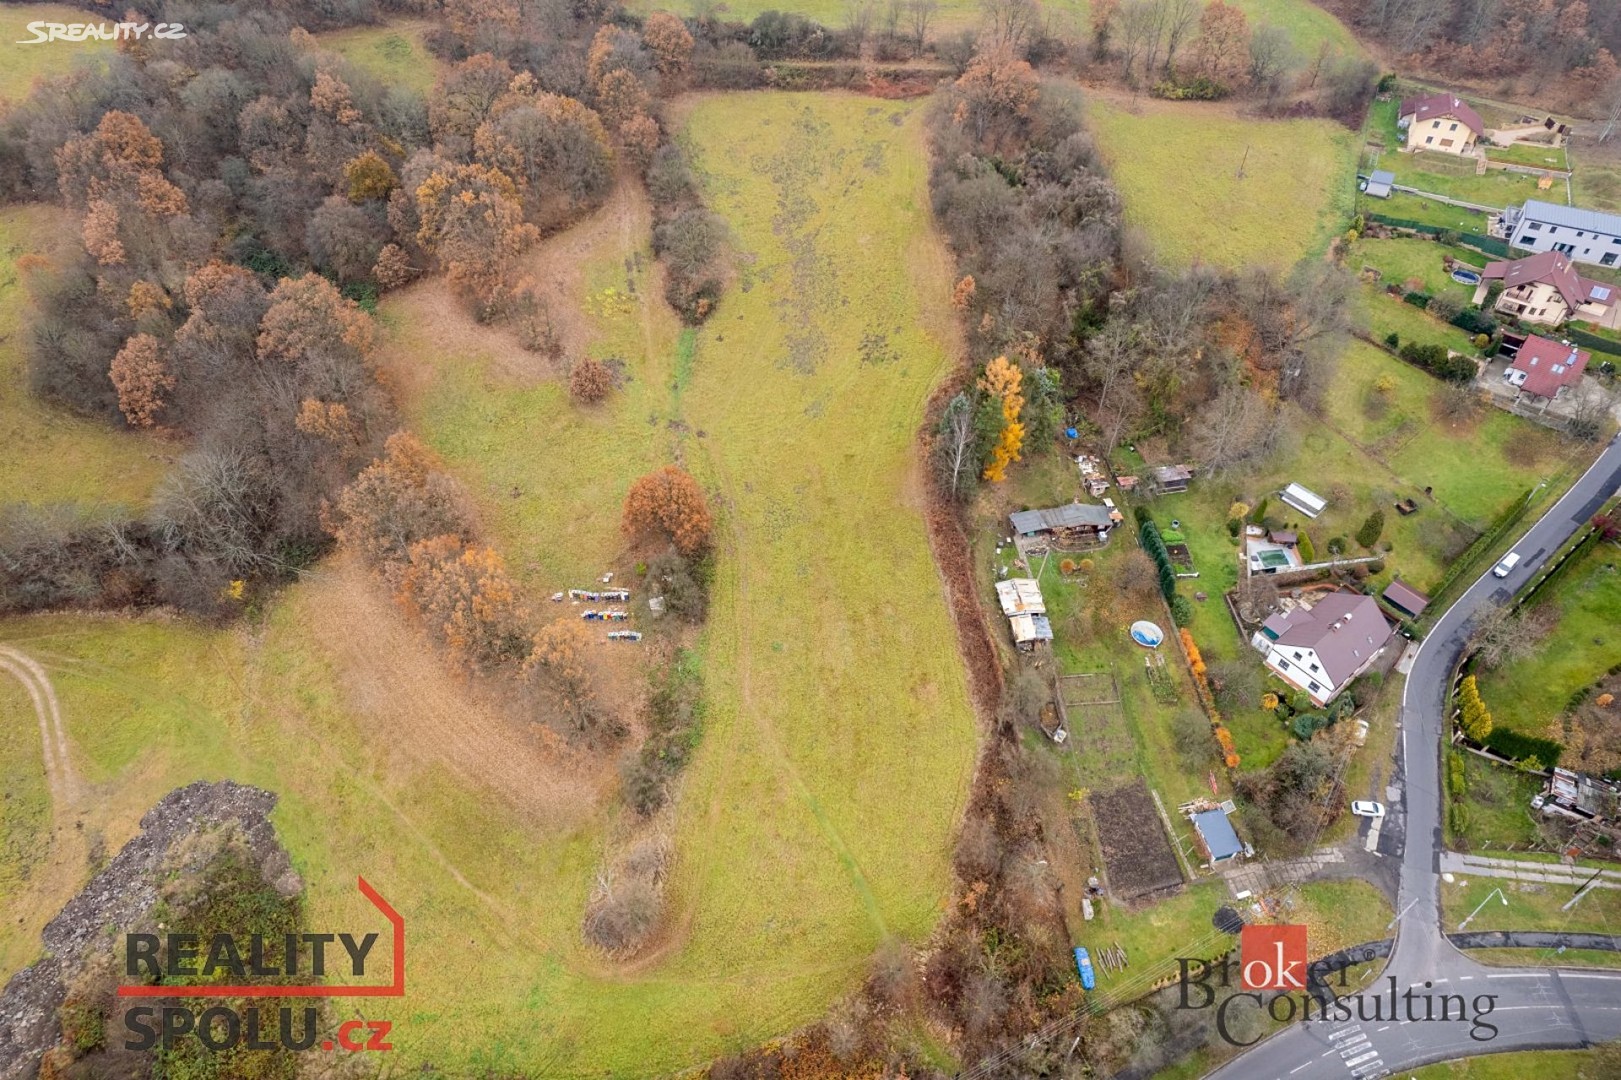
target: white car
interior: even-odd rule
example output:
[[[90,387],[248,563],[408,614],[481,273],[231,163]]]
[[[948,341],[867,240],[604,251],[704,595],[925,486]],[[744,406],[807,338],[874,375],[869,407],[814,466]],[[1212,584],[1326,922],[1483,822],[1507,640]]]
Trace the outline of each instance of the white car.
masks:
[[[1352,801],[1351,806],[1351,812],[1357,816],[1378,819],[1385,816],[1385,809],[1382,804],[1372,801]]]

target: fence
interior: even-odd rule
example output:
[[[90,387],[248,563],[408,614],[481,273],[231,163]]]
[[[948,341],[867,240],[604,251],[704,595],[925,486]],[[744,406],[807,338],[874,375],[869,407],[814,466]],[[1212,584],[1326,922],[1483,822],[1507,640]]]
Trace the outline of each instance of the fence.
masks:
[[[1621,341],[1600,336],[1573,326],[1568,325],[1560,334],[1586,349],[1612,356],[1621,357]]]
[[[1445,232],[1451,232],[1457,235],[1457,243],[1461,246],[1468,247],[1485,254],[1501,258],[1511,255],[1511,248],[1505,241],[1492,237],[1456,232],[1445,227],[1374,213],[1365,213],[1365,219],[1393,228],[1401,229],[1432,236]]]

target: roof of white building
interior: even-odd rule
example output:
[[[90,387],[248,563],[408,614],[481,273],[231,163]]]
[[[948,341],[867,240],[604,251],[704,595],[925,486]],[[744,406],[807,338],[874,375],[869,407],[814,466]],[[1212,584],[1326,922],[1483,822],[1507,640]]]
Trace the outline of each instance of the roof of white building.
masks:
[[[1616,236],[1621,236],[1621,215],[1607,213],[1535,200],[1527,200],[1522,209],[1522,220],[1529,219],[1551,224]]]

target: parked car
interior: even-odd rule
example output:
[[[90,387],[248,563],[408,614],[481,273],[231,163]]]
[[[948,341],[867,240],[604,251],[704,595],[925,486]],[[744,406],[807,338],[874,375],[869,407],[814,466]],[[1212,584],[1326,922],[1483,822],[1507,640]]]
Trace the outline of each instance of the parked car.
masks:
[[[1084,947],[1075,947],[1074,952],[1075,962],[1082,986],[1087,990],[1095,989],[1095,976],[1088,950]]]
[[[1520,561],[1520,554],[1511,552],[1502,559],[1493,569],[1494,576],[1501,578],[1507,578]]]
[[[1351,806],[1351,811],[1354,815],[1374,819],[1379,819],[1385,816],[1385,809],[1382,804],[1374,801],[1352,801]]]

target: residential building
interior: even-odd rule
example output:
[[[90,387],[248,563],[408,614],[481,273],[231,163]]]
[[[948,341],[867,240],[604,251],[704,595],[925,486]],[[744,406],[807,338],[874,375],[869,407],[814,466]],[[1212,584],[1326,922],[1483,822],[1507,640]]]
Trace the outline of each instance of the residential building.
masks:
[[[1603,266],[1621,265],[1621,214],[1607,213],[1529,199],[1522,207],[1511,207],[1506,210],[1500,229],[1513,246],[1535,252],[1558,251],[1574,261]]]
[[[1483,303],[1492,282],[1501,281],[1504,288],[1493,306],[1494,310],[1534,325],[1558,326],[1572,318],[1602,324],[1610,314],[1616,299],[1616,287],[1582,277],[1574,269],[1568,256],[1562,252],[1547,251],[1514,261],[1492,261],[1487,264],[1475,293],[1475,304]]]
[[[1504,380],[1523,394],[1551,401],[1580,384],[1591,355],[1587,351],[1531,334],[1518,349],[1504,373]]]
[[[1354,592],[1336,592],[1323,597],[1311,607],[1296,607],[1286,613],[1270,615],[1252,640],[1252,645],[1266,654],[1265,665],[1283,680],[1306,693],[1317,707],[1325,706],[1374,663],[1392,637],[1392,630],[1373,597]]]
[[[1406,100],[1401,103],[1398,114],[1398,128],[1406,130],[1406,148],[1416,151],[1437,151],[1460,155],[1472,152],[1478,140],[1484,133],[1484,124],[1478,113],[1463,100],[1453,95],[1441,93]]]

